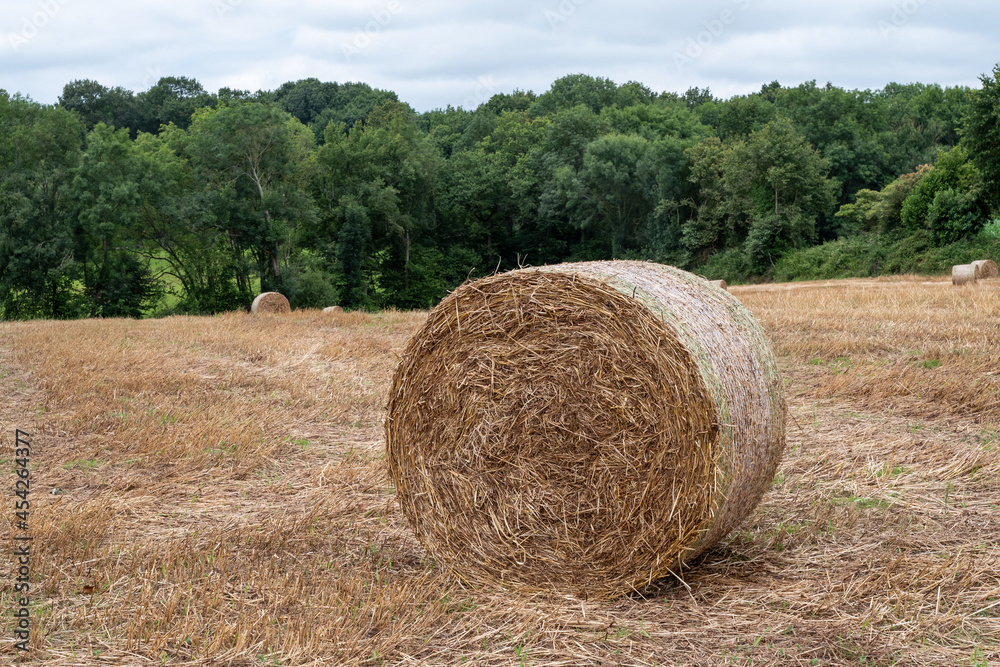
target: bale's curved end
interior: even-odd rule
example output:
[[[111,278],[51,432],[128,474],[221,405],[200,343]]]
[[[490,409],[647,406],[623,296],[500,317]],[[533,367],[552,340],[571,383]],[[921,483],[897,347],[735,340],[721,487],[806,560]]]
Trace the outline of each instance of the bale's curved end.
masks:
[[[999,274],[997,262],[987,259],[974,261],[972,264],[976,270],[979,278],[986,279],[990,279],[997,278]]]
[[[291,311],[289,302],[285,296],[277,292],[264,292],[257,296],[252,303],[251,310],[252,314],[283,314],[290,313]]]
[[[463,285],[445,299],[409,343],[392,382],[386,424],[388,466],[403,511],[425,548],[461,578],[476,582],[602,598],[625,594],[668,574],[722,538],[750,513],[770,484],[784,447],[784,400],[774,358],[758,324],[734,297],[688,272],[645,262],[592,262],[514,271]]]

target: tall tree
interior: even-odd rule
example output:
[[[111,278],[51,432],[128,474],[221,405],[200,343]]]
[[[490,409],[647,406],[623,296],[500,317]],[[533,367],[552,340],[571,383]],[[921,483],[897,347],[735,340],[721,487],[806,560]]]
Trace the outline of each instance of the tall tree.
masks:
[[[59,105],[78,114],[87,130],[91,130],[100,122],[112,127],[129,129],[133,138],[144,122],[140,115],[138,104],[133,92],[120,87],[108,88],[93,80],[74,80],[64,86],[63,91],[58,100]]]
[[[296,229],[300,225],[309,225],[317,214],[308,186],[314,163],[314,137],[310,130],[277,106],[267,103],[237,103],[217,108],[204,108],[195,113],[189,134],[184,139],[184,148],[198,174],[215,192],[213,207],[220,225],[227,233],[235,253],[250,253],[256,262],[262,290],[276,289],[281,285],[283,268],[287,267]],[[248,289],[249,276],[240,276],[241,291]]]
[[[145,184],[149,184],[143,162],[126,129],[116,130],[100,122],[87,136],[86,148],[74,173],[71,193],[76,224],[74,229],[76,258],[82,267],[84,289],[89,301],[91,316],[118,317],[141,317],[144,310],[155,304],[163,292],[159,282],[152,274],[148,260],[143,261],[138,254],[138,225]]]
[[[970,157],[982,175],[987,199],[995,209],[1000,208],[1000,63],[993,68],[992,76],[984,75],[980,77],[983,88],[969,92],[969,106],[963,121],[962,140],[969,152]]]
[[[11,319],[38,317],[64,318],[77,316],[82,308],[80,295],[75,286],[80,268],[74,257],[68,188],[80,156],[82,132],[79,119],[62,108],[44,106],[17,96],[11,97],[0,90],[0,317]]]
[[[427,254],[415,250],[435,223],[434,204],[439,155],[425,135],[420,134],[408,105],[390,101],[373,110],[363,124],[357,124],[346,134],[342,125],[331,125],[326,128],[325,141],[318,154],[317,195],[322,217],[312,231],[312,244],[339,267],[341,293],[346,305],[353,307],[385,306],[426,307],[429,299],[441,298],[445,289],[421,263]]]
[[[217,97],[208,93],[197,80],[186,77],[162,77],[149,89],[137,95],[137,102],[142,121],[141,130],[154,134],[159,132],[161,127],[171,123],[185,130],[190,126],[194,112],[205,107],[214,107],[217,102]]]
[[[837,182],[827,177],[829,165],[788,120],[779,118],[754,133],[744,142],[736,142],[728,155],[725,178],[727,192],[730,198],[728,205],[737,229],[742,226],[746,231],[744,247],[753,269],[762,273],[768,270],[772,262],[788,249],[803,247],[816,241],[816,219],[832,207]]]

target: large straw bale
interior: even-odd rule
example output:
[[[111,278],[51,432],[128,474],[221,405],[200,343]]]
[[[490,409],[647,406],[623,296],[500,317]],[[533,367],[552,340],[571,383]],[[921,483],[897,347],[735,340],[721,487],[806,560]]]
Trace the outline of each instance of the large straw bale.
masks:
[[[755,319],[733,296],[686,272],[652,263],[616,261],[569,264],[510,272],[464,284],[440,303],[408,344],[390,389],[386,434],[388,466],[403,512],[426,549],[462,579],[532,591],[554,591],[592,598],[616,597],[675,572],[746,519],[771,483],[784,446],[784,398],[773,355]]]
[[[257,296],[252,303],[251,312],[256,315],[263,314],[285,314],[291,312],[290,305],[286,297],[278,292],[264,292]]]
[[[977,270],[978,278],[987,279],[997,278],[999,274],[997,262],[987,259],[985,260],[977,260],[972,263]]]
[[[721,280],[715,280],[707,281],[711,284],[724,290],[728,289],[727,281],[719,279]]]
[[[331,306],[323,308],[322,312],[330,314],[335,313],[339,313],[343,312],[342,307],[338,306]]]
[[[976,268],[973,264],[967,264],[965,265],[954,265],[952,272],[952,281],[953,285],[959,285],[972,284],[976,282],[978,275]]]

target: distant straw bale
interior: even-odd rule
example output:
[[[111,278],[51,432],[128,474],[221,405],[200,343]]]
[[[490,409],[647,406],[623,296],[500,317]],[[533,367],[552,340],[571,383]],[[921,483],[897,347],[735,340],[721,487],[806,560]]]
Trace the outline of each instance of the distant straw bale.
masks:
[[[331,306],[329,307],[325,307],[323,310],[324,313],[339,313],[344,311],[340,306]]]
[[[987,279],[997,278],[999,273],[997,262],[987,259],[985,260],[977,260],[972,263],[977,270],[978,274],[978,278]]]
[[[728,290],[728,286],[725,280],[713,280],[711,281],[707,281],[711,284],[724,290]]]
[[[257,296],[252,303],[251,312],[256,315],[263,314],[285,314],[291,312],[289,302],[285,296],[277,292],[264,292]]]
[[[463,580],[530,591],[553,591],[597,599],[623,595],[669,574],[717,542],[747,517],[771,483],[784,447],[784,397],[773,354],[754,317],[733,297],[685,271],[650,263],[615,261],[557,265],[490,276],[461,286],[443,300],[408,344],[390,389],[386,434],[388,469],[403,511],[426,550]]]
[[[965,265],[957,265],[953,266],[952,275],[952,285],[958,285],[973,284],[977,281],[978,273],[975,266],[970,263]]]

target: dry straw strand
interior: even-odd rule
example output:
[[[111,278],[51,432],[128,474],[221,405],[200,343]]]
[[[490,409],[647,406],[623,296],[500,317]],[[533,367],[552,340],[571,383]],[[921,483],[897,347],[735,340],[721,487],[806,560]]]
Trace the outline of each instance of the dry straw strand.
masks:
[[[686,272],[653,263],[616,261],[567,264],[495,275],[459,287],[431,312],[424,326],[411,338],[391,385],[386,426],[387,464],[404,514],[427,550],[464,580],[531,591],[554,591],[592,598],[610,598],[630,592],[671,573],[725,536],[753,510],[772,480],[784,446],[784,398],[773,354],[754,317],[731,295]]]
[[[257,296],[254,300],[251,307],[251,312],[256,315],[261,314],[285,314],[291,312],[289,302],[285,296],[277,292],[264,292]]]
[[[972,263],[976,270],[978,275],[978,278],[987,279],[997,278],[1000,274],[997,263],[995,261],[988,259],[983,260],[977,260]]]
[[[952,271],[952,284],[957,286],[966,284],[975,283],[978,277],[978,272],[973,264],[968,264],[964,265],[954,265]]]

